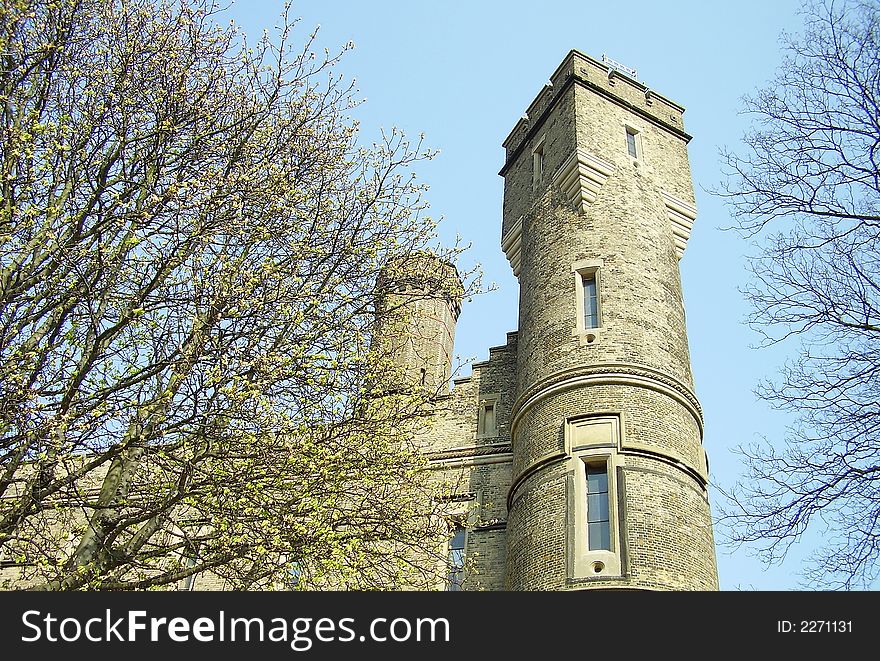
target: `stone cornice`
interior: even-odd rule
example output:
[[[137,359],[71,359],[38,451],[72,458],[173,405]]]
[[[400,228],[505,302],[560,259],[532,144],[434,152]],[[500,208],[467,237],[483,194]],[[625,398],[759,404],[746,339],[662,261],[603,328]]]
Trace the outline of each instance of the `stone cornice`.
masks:
[[[521,216],[502,239],[501,247],[511,266],[514,276],[518,277],[520,271],[521,261],[522,229],[523,218]]]
[[[647,388],[668,395],[680,403],[690,412],[697,424],[701,440],[703,432],[703,423],[702,410],[698,400],[691,388],[672,375],[648,366],[629,363],[600,363],[594,365],[582,366],[553,373],[527,389],[515,402],[512,411],[511,436],[515,438],[518,425],[524,413],[538,402],[552,394],[575,387],[605,384],[621,384]]]
[[[552,178],[552,185],[558,189],[565,200],[578,211],[586,211],[588,204],[594,202],[600,188],[615,169],[614,165],[580,148],[575,150],[555,172]],[[515,277],[519,276],[521,266],[522,248],[522,233],[524,217],[520,217],[502,237],[501,247],[510,264]]]
[[[512,448],[509,442],[480,446],[467,446],[424,453],[432,468],[439,467],[452,463],[472,463],[476,464],[487,463],[504,463],[512,461]]]
[[[679,259],[683,257],[697,214],[697,210],[695,206],[662,190],[661,195],[664,202],[672,229],[676,253]]]
[[[559,188],[564,198],[579,211],[585,211],[588,204],[594,202],[601,187],[614,170],[614,165],[597,157],[583,149],[578,148],[575,152],[570,155],[553,176],[553,184]]]
[[[475,524],[473,528],[473,532],[488,532],[502,530],[506,530],[507,526],[507,520],[500,519],[489,522]]]

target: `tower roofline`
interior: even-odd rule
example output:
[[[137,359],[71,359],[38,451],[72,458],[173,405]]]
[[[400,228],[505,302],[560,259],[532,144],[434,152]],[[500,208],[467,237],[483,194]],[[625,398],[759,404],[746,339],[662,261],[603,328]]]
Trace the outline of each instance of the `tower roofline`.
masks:
[[[616,69],[573,48],[567,55],[529,106],[525,114],[517,123],[502,144],[507,151],[505,162],[499,173],[503,177],[511,163],[516,160],[524,145],[540,128],[563,94],[573,85],[577,84],[640,116],[646,120],[672,133],[688,143],[692,137],[684,131],[682,116],[685,111],[684,107],[651,89],[647,86]]]
[[[612,75],[620,78],[645,93],[650,92],[653,97],[677,109],[682,113],[685,111],[684,107],[671,99],[652,90],[645,84],[617,69],[588,55],[577,49],[572,49],[551,77],[552,78],[560,75],[568,59],[574,56],[586,61],[602,70],[607,71],[609,76]]]

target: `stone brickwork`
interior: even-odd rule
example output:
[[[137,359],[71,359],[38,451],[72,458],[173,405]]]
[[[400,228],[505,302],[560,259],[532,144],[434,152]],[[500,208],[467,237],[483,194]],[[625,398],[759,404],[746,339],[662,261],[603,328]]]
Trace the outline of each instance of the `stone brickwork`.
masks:
[[[377,282],[377,308],[381,325],[377,334],[381,346],[373,348],[390,360],[389,370],[395,372],[393,378],[401,383],[413,384],[439,394],[445,393],[448,389],[454,342],[455,326],[460,312],[461,282],[454,266],[428,254],[418,254],[395,260],[385,266]]]
[[[505,589],[507,497],[510,488],[512,460],[510,434],[516,365],[517,335],[509,332],[506,345],[490,348],[488,361],[473,364],[471,377],[456,379],[451,393],[436,402],[438,411],[435,421],[418,438],[420,446],[428,455],[435,478],[444,484],[441,492],[447,494],[450,511],[467,529],[466,554],[467,561],[463,588],[467,590],[498,590]],[[492,429],[480,429],[481,408],[492,403],[495,423]]]
[[[714,547],[706,487],[708,468],[702,445],[702,415],[693,387],[678,263],[696,213],[682,120],[683,108],[587,56],[571,52],[504,143],[506,150],[502,245],[521,284],[515,396],[511,420],[512,484],[508,499],[508,547],[505,586],[512,589],[641,588],[650,589],[717,589]],[[611,550],[595,550],[584,541],[585,495],[578,472],[599,464],[606,466],[611,484]],[[574,421],[615,419],[614,436],[578,447],[565,437]],[[586,329],[579,292],[585,272],[596,279],[599,303],[599,327]]]

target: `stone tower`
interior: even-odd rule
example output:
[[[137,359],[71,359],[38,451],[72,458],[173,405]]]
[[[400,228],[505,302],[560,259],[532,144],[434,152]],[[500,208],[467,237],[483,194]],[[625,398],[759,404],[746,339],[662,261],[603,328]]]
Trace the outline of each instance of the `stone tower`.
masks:
[[[506,588],[516,590],[625,588],[717,590],[717,574],[707,490],[708,464],[702,445],[702,413],[693,388],[678,261],[683,255],[696,213],[682,117],[684,109],[638,82],[632,72],[572,50],[505,141],[502,247],[520,283],[519,325],[514,396],[510,411],[511,483],[507,499]]]
[[[384,266],[377,280],[377,314],[381,327],[377,333],[377,338],[388,361],[389,377],[395,382],[390,385],[401,388],[419,387],[437,396],[448,393],[456,323],[461,309],[462,285],[455,266],[430,253],[416,253],[395,258]]]

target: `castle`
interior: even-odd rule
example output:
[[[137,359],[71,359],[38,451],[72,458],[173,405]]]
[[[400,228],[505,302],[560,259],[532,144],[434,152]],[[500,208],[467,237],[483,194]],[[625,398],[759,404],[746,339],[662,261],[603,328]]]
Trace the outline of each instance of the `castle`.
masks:
[[[418,438],[434,472],[456,488],[448,497],[457,525],[450,540],[448,589],[484,590],[654,589],[659,590],[713,590],[719,588],[707,488],[708,462],[702,445],[703,418],[693,387],[678,262],[682,258],[696,214],[681,107],[645,86],[621,66],[571,51],[505,141],[503,220],[500,243],[520,284],[519,329],[448,390],[448,381],[459,301],[446,295],[414,302],[396,359],[412,383],[441,388],[436,422]],[[448,275],[448,266],[416,262],[411,275],[425,287]]]
[[[403,264],[391,264],[378,284],[378,299],[407,314],[379,320],[378,339],[387,341],[403,383],[435,393],[433,419],[416,434],[415,443],[427,457],[430,474],[445,486],[445,505],[454,524],[445,556],[449,570],[443,587],[454,590],[558,590],[595,589],[715,590],[718,582],[707,486],[708,462],[702,445],[703,419],[693,387],[678,262],[683,255],[696,214],[682,115],[685,109],[638,82],[632,72],[572,50],[505,141],[504,192],[501,246],[520,284],[519,329],[450,389],[451,358],[462,290],[455,267],[429,255],[419,255]],[[227,589],[218,575],[188,574],[177,589]],[[0,564],[0,576],[18,577],[17,563]]]

